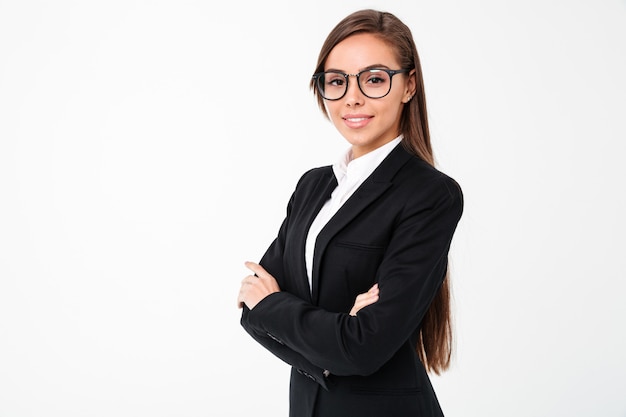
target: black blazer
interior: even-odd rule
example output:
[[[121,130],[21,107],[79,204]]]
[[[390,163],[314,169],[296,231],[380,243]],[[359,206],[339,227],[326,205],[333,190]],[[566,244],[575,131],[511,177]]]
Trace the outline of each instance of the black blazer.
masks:
[[[442,416],[442,412],[425,369],[415,353],[421,322],[445,275],[450,244],[463,209],[462,191],[455,181],[398,145],[345,203],[319,234],[315,247],[311,291],[308,283],[305,261],[305,240],[311,223],[337,184],[331,166],[310,170],[301,177],[288,204],[286,217],[277,236],[259,263],[277,279],[282,291],[266,297],[252,310],[243,307],[241,324],[252,337],[278,357],[292,366],[290,389],[290,417],[373,417]],[[348,315],[357,294],[365,292],[377,281],[380,289],[379,301],[361,310],[354,316]]]

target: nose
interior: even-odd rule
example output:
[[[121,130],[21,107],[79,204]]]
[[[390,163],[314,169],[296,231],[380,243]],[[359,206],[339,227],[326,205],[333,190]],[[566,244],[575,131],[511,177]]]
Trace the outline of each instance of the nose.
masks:
[[[355,106],[362,105],[364,101],[364,96],[360,89],[358,85],[359,79],[358,81],[358,76],[352,74],[348,74],[348,80],[347,89],[345,97],[346,101],[346,105],[351,106]],[[353,80],[349,79],[354,76]]]

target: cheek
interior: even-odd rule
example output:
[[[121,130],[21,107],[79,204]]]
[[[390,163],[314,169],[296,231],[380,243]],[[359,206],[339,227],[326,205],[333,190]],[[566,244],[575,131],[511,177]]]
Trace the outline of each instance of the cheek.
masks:
[[[330,105],[327,101],[326,108],[327,114],[328,114],[333,124],[338,125],[336,124],[342,121],[341,115],[340,106],[338,106],[336,102],[331,102]]]
[[[384,114],[386,119],[393,120],[397,120],[401,114],[403,109],[403,105],[399,99],[397,101],[394,97],[393,99],[389,100],[387,104],[384,108],[379,109],[379,114]]]

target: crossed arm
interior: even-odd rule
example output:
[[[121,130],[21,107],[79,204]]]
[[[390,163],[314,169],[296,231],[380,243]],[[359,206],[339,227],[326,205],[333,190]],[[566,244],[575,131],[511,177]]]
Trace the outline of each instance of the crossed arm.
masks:
[[[263,299],[274,292],[279,292],[280,288],[275,278],[264,269],[261,265],[251,262],[246,262],[245,266],[253,272],[242,280],[240,290],[238,296],[238,307],[242,308],[244,304],[251,310]],[[354,304],[349,313],[351,316],[355,316],[359,310],[378,301],[379,293],[378,285],[374,284],[366,293],[359,294],[356,298]]]

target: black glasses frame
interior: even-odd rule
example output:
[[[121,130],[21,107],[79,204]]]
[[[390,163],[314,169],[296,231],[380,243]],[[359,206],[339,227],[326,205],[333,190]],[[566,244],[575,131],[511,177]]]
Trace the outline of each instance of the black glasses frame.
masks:
[[[404,69],[394,70],[379,68],[374,68],[361,71],[355,74],[350,74],[339,71],[327,71],[316,73],[311,77],[315,80],[315,88],[325,100],[334,101],[339,100],[345,96],[349,87],[349,77],[352,76],[356,77],[359,89],[363,95],[371,99],[379,99],[388,95],[391,90],[393,76],[397,74],[410,72],[413,69]],[[367,72],[378,72],[378,71],[387,73],[389,76],[389,90],[383,95],[379,97],[371,97],[364,92],[360,82],[360,74]],[[318,84],[321,77],[328,73],[337,74],[341,75],[345,78],[346,84],[344,93],[339,98],[328,98],[323,95],[323,89],[320,89]]]

